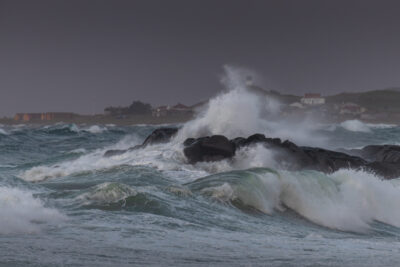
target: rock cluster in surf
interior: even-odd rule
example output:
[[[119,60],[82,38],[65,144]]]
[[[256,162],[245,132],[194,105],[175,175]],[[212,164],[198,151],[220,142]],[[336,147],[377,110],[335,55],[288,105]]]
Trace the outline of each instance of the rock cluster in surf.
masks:
[[[226,137],[222,135],[215,135],[197,138],[189,138],[185,140],[183,144],[184,148],[183,151],[190,164],[194,164],[198,162],[205,162],[216,161],[233,158],[238,150],[242,148],[260,144],[273,152],[274,160],[279,163],[281,167],[290,170],[314,170],[326,173],[331,173],[341,169],[363,169],[374,173],[384,178],[388,179],[400,177],[400,146],[392,145],[379,145],[367,146],[361,149],[345,150],[339,152],[316,147],[299,146],[287,140],[283,141],[278,138],[268,138],[261,134],[255,134],[246,138],[242,137],[238,137],[230,140]],[[145,140],[143,144],[124,150],[107,150],[104,156],[111,156],[118,155],[133,150],[146,147],[148,145],[169,142],[174,135],[179,131],[175,128],[160,128],[152,132]]]
[[[146,147],[146,146],[155,144],[160,143],[164,143],[169,142],[174,135],[178,132],[178,128],[160,128],[155,130],[145,139],[145,141],[140,145],[138,145],[125,150],[110,150],[106,151],[104,155],[105,157],[109,157],[117,155],[120,155],[126,152]]]

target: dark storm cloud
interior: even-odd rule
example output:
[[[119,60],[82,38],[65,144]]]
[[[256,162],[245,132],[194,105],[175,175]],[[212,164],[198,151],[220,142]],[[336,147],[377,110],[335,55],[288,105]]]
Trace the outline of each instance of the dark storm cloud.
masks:
[[[308,91],[321,92],[327,94],[343,91],[357,91],[383,88],[400,85],[400,36],[397,29],[400,24],[399,5],[397,1],[239,1],[230,0],[196,1],[54,1],[0,1],[0,115],[9,115],[19,111],[65,111],[69,110],[86,113],[99,112],[107,105],[127,105],[135,98],[155,104],[172,104],[178,101],[191,104],[215,94],[220,88],[218,77],[225,63],[251,67],[264,75],[268,86],[281,91],[300,94]]]

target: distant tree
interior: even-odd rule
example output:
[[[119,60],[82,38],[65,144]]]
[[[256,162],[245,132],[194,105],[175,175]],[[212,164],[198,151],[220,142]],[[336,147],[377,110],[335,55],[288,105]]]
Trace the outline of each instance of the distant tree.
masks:
[[[128,112],[131,114],[139,114],[143,115],[146,114],[150,114],[152,109],[152,107],[150,104],[141,102],[142,101],[133,101],[133,102],[128,108]]]
[[[122,112],[122,108],[120,107],[113,107],[111,106],[104,109],[104,111],[105,113],[113,116],[120,115]]]
[[[152,109],[152,107],[150,104],[141,102],[142,101],[133,101],[133,102],[130,106],[126,107],[115,107],[109,106],[111,107],[106,107],[104,110],[105,113],[113,116],[130,115],[141,115],[150,114]]]

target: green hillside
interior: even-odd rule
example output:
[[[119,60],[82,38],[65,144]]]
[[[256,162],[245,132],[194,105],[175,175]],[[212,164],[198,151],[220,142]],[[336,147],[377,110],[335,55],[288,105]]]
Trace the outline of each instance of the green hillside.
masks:
[[[400,91],[392,89],[387,89],[383,90],[377,90],[365,92],[357,93],[343,93],[331,96],[326,97],[326,104],[340,104],[350,102],[355,103],[362,106],[366,108],[370,111],[383,112],[393,111],[398,112],[400,111]]]

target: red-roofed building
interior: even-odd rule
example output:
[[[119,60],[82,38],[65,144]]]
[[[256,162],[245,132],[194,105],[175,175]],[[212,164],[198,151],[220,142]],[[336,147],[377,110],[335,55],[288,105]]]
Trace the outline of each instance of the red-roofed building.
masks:
[[[307,105],[318,105],[325,104],[325,98],[322,97],[321,94],[311,93],[306,93],[302,99],[301,97],[301,103]]]

